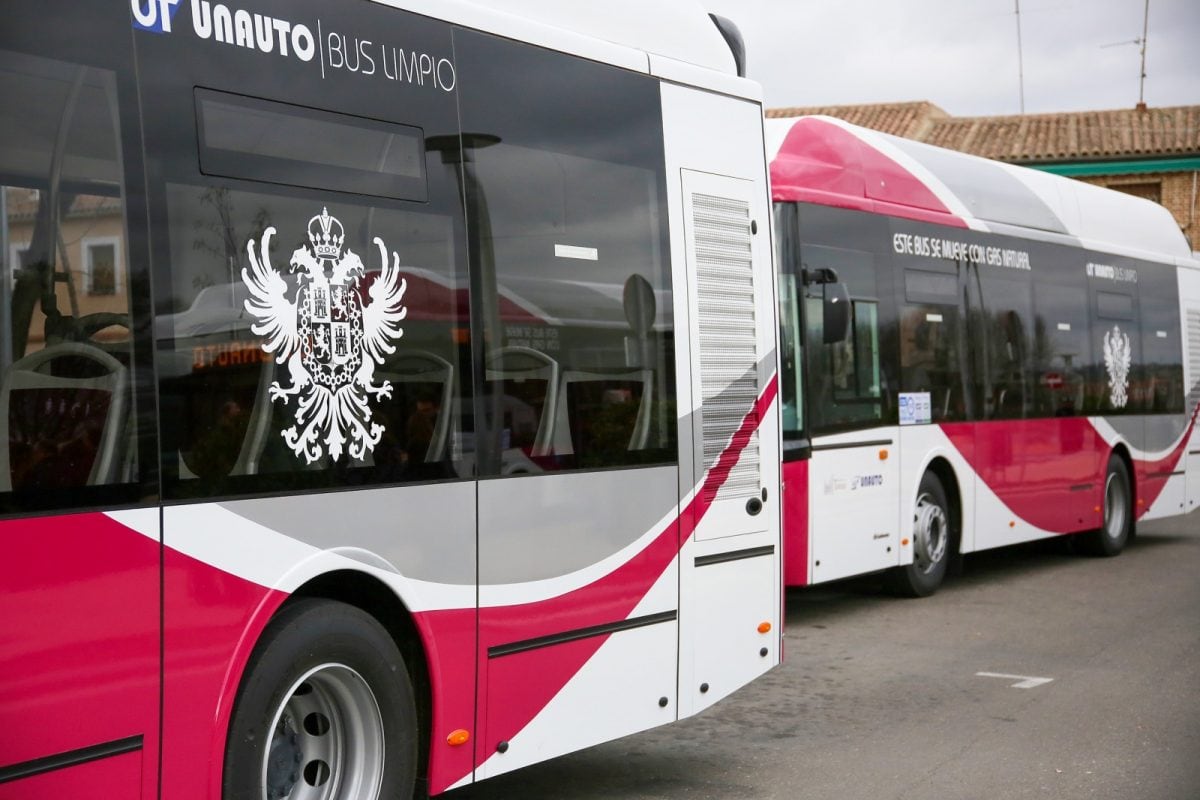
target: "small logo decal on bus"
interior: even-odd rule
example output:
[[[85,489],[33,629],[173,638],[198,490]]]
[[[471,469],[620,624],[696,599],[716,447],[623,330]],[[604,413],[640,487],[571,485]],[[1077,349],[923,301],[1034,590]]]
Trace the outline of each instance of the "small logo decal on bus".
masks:
[[[373,238],[383,263],[374,280],[364,287],[359,283],[367,274],[361,258],[344,246],[345,234],[341,222],[324,209],[308,223],[308,244],[293,251],[289,270],[297,279],[289,282],[269,262],[269,245],[276,228],[267,227],[256,250],[253,238],[246,242],[251,268],[242,270],[242,277],[251,294],[243,307],[259,321],[250,327],[254,334],[266,337],[261,348],[289,369],[291,386],[271,383],[270,397],[287,405],[293,396],[299,395],[293,415],[295,425],[282,431],[282,437],[297,455],[311,464],[327,454],[336,461],[346,452],[354,459],[363,459],[381,440],[385,427],[371,420],[370,399],[390,398],[393,389],[389,381],[375,382],[374,371],[395,348],[393,342],[404,334],[399,324],[408,312],[401,302],[408,283],[400,276],[399,257],[393,250],[390,265],[386,246],[380,238]]]
[[[131,8],[133,15],[135,28],[158,33],[171,33],[171,25],[181,0],[131,0]]]
[[[1103,338],[1103,353],[1105,365],[1109,376],[1110,404],[1115,408],[1124,408],[1128,402],[1128,379],[1132,355],[1130,338],[1115,325]]]

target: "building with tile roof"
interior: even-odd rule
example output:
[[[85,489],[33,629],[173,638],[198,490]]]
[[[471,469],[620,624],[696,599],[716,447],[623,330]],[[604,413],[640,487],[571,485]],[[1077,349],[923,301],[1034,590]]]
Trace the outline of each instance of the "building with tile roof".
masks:
[[[1152,199],[1171,211],[1195,251],[1200,251],[1200,225],[1198,201],[1200,186],[1200,106],[1188,106],[978,117],[954,117],[931,102],[919,102],[769,109],[767,117],[788,117],[817,114],[836,117],[861,126],[947,148],[1046,171]]]

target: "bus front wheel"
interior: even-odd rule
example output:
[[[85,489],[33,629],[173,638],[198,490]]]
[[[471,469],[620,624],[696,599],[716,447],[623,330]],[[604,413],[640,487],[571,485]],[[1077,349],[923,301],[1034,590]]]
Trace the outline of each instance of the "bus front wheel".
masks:
[[[913,544],[913,560],[911,564],[893,568],[885,578],[886,587],[893,593],[908,597],[924,597],[933,594],[941,584],[945,576],[952,549],[952,528],[950,508],[941,480],[932,472],[926,472],[920,483],[914,507],[911,536]]]
[[[412,796],[417,756],[416,708],[411,683],[401,655],[388,633],[370,616],[351,605],[307,598],[287,607],[270,623],[252,657],[234,707],[225,754],[223,800],[368,800]]]

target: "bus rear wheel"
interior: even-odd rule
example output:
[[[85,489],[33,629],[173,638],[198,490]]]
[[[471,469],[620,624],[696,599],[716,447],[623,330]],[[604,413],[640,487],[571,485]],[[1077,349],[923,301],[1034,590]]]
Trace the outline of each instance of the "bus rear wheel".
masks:
[[[1106,557],[1115,556],[1122,552],[1128,541],[1133,525],[1133,498],[1129,472],[1124,460],[1115,454],[1110,457],[1106,472],[1104,486],[1102,527],[1083,535],[1080,540],[1085,552],[1091,555]]]
[[[933,472],[926,472],[920,483],[914,507],[911,536],[913,543],[913,560],[911,564],[894,568],[886,574],[885,587],[897,595],[909,597],[924,597],[933,594],[941,584],[945,576],[952,549],[952,519],[945,491],[939,478]]]
[[[359,609],[339,602],[304,599],[284,609],[269,625],[255,651],[236,700],[226,746],[223,785],[223,800],[378,800],[412,796],[417,760],[416,708],[409,675],[395,643],[379,623]]]

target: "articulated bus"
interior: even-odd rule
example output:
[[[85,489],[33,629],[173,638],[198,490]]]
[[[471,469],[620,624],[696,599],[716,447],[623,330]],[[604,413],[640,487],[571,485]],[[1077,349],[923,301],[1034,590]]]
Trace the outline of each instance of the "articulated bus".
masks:
[[[821,116],[766,120],[779,275],[785,553],[785,585],[802,586],[877,571],[898,593],[920,597],[936,590],[952,560],[964,553],[1064,534],[1097,555],[1116,555],[1142,520],[1186,513],[1200,505],[1200,437],[1194,429],[1200,405],[1200,269],[1171,215],[1158,204],[1066,179],[897,138]]]
[[[0,797],[367,800],[437,793],[698,712],[778,664],[781,655],[780,468],[770,207],[760,89],[744,78],[737,30],[687,1],[607,3],[601,15],[578,4],[452,0],[130,0],[124,3],[7,0],[0,32],[0,543]]]

